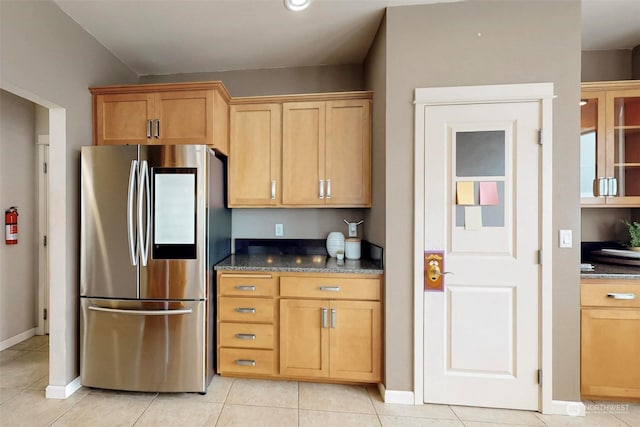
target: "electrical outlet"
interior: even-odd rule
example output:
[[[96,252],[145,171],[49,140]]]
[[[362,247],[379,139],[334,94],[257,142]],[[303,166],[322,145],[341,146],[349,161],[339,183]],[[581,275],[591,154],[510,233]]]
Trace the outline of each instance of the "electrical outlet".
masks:
[[[348,231],[349,237],[357,237],[357,223],[348,223]]]
[[[275,224],[275,236],[278,237],[282,237],[284,234],[283,224]]]
[[[559,247],[562,248],[572,248],[572,230],[559,230]]]

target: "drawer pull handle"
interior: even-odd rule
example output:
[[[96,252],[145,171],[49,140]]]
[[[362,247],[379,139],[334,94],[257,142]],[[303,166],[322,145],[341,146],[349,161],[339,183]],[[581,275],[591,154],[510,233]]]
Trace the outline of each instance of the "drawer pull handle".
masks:
[[[234,287],[236,288],[234,289],[241,291],[256,291],[256,286],[252,285],[238,285]]]
[[[236,362],[237,365],[242,366],[256,366],[256,361],[254,360],[241,359],[237,359]]]
[[[340,287],[338,286],[321,286],[319,287],[320,291],[333,292],[338,292],[340,291]]]
[[[255,340],[257,335],[253,334],[237,333],[235,336],[236,338],[244,340]]]
[[[634,300],[637,296],[633,293],[608,293],[606,297],[618,300]]]
[[[241,307],[237,307],[235,310],[236,312],[241,313],[254,314],[256,313],[256,309],[254,308]]]

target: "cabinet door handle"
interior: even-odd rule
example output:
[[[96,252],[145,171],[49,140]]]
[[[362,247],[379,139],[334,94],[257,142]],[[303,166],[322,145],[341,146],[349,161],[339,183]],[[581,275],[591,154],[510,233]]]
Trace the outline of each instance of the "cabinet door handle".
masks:
[[[618,300],[634,300],[637,296],[633,293],[608,293],[606,297]]]
[[[340,287],[338,286],[320,286],[319,289],[320,291],[331,292],[338,292],[340,291]]]
[[[322,328],[327,328],[328,326],[328,309],[323,307],[322,310]]]
[[[148,139],[151,139],[152,137],[152,120],[150,119],[148,119],[146,124],[147,126],[147,135],[146,135]]]
[[[599,197],[608,195],[607,194],[607,187],[606,178],[601,177],[594,180],[594,196]]]
[[[155,119],[154,121],[155,125],[155,138],[158,139],[160,138],[160,128],[159,119]]]
[[[326,198],[329,199],[332,197],[331,194],[331,181],[332,180],[328,179],[326,181]]]
[[[617,186],[617,179],[613,177],[607,179],[608,183],[608,194],[606,195],[613,196],[617,196],[618,191]]]
[[[254,314],[256,313],[256,309],[254,308],[241,307],[237,307],[235,310],[236,312],[246,314]]]
[[[336,316],[336,309],[331,309],[331,328],[336,328],[337,321]]]
[[[271,199],[274,200],[276,199],[276,180],[272,180],[271,183]]]
[[[256,362],[255,360],[241,359],[237,359],[236,362],[237,365],[242,366],[256,366]]]
[[[235,288],[236,290],[243,291],[256,291],[256,286],[254,285],[236,285]]]
[[[319,180],[319,197],[320,199],[324,199],[324,180],[320,179],[322,180]]]
[[[254,334],[238,333],[234,335],[236,338],[244,340],[254,340],[256,339],[256,335]]]

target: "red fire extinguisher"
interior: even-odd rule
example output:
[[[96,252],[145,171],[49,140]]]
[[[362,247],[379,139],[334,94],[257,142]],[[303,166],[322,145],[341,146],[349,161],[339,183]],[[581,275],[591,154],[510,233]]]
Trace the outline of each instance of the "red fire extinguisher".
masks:
[[[18,244],[18,213],[16,207],[11,207],[5,211],[5,221],[6,243],[8,245]]]

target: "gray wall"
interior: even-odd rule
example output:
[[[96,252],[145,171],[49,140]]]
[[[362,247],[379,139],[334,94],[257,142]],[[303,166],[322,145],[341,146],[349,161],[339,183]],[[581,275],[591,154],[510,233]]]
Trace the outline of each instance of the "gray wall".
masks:
[[[37,327],[36,310],[38,252],[37,243],[37,219],[35,162],[36,158],[35,133],[36,113],[35,104],[5,91],[0,91],[0,209],[4,215],[4,210],[14,205],[19,208],[19,239],[17,245],[6,245],[3,240],[0,244],[0,342]]]
[[[354,65],[336,65],[250,70],[229,71],[221,72],[142,76],[139,80],[140,83],[166,83],[216,80],[222,81],[231,95],[235,97],[292,94],[341,91],[361,90],[363,86],[362,75],[362,65],[356,64]]]
[[[634,47],[632,51],[631,78],[632,79],[636,80],[640,79],[640,45]]]
[[[386,138],[387,68],[386,35],[386,14],[380,26],[366,58],[364,67],[365,71],[365,85],[367,89],[373,90],[372,127],[372,208],[366,211],[364,227],[364,233],[370,241],[384,247],[386,240]],[[391,330],[387,330],[386,335],[392,334]],[[391,304],[388,300],[386,306]]]
[[[582,208],[581,215],[581,240],[585,242],[614,241],[623,241],[628,239],[626,228],[621,222],[622,219],[627,220],[631,220],[631,209],[627,208]]]
[[[362,90],[363,86],[362,65],[334,65],[327,66],[231,71],[225,72],[146,76],[140,78],[140,83],[166,83],[192,81],[220,80],[234,97],[328,92]],[[342,231],[346,236],[347,228],[342,219],[357,220],[365,218],[366,210],[362,209],[232,209],[232,238],[275,238],[274,225],[280,222],[284,227],[284,238],[308,238],[325,239],[330,231]],[[360,229],[359,236],[369,240],[367,233]],[[374,167],[373,174],[380,173]]]
[[[581,81],[586,82],[596,81],[625,80],[631,79],[631,71],[632,57],[631,50],[598,50],[596,51],[583,51],[581,58]]]
[[[52,301],[60,294],[68,296],[62,307],[51,306],[52,325],[55,316],[64,317],[64,330],[58,334],[51,330],[51,347],[59,351],[49,357],[62,359],[61,366],[57,366],[50,374],[50,385],[68,385],[78,374],[78,299],[71,297],[78,295],[79,252],[78,247],[78,182],[79,147],[92,144],[91,98],[88,86],[121,83],[135,83],[138,77],[126,67],[92,37],[82,29],[51,1],[22,1],[2,0],[0,4],[0,40],[2,88],[17,88],[43,103],[64,108],[66,113],[65,171],[53,170],[61,166],[51,162],[51,175],[63,173],[66,187],[65,197],[55,202],[64,204],[67,216],[63,225],[66,232],[67,247],[60,247],[60,242],[51,241],[50,251],[64,251],[66,262],[63,267],[67,278],[66,283],[51,283]]]
[[[580,3],[576,1],[551,2],[529,1],[507,2],[476,1],[470,2],[388,8],[386,25],[386,95],[386,245],[386,328],[394,333],[387,336],[386,369],[386,387],[391,390],[413,390],[413,314],[411,308],[413,304],[413,179],[414,109],[412,104],[415,87],[427,87],[515,83],[554,82],[556,97],[554,104],[554,172],[556,179],[553,196],[554,212],[553,222],[554,236],[559,228],[579,229],[578,155],[579,115],[578,107],[580,74]],[[571,249],[554,249],[553,298],[554,358],[553,399],[579,400],[579,247]]]

